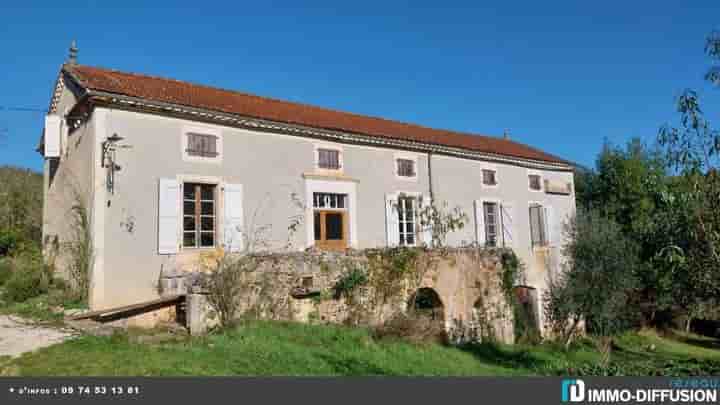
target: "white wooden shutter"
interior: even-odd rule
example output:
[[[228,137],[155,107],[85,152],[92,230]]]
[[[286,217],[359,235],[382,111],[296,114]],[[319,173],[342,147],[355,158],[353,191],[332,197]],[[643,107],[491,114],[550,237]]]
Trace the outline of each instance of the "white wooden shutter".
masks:
[[[547,242],[549,246],[555,246],[556,242],[557,235],[555,224],[555,220],[552,206],[545,206],[545,220],[546,236]]]
[[[61,121],[59,116],[53,115],[48,115],[45,119],[44,142],[44,157],[60,157],[60,125]]]
[[[244,245],[243,234],[244,221],[243,206],[243,186],[240,184],[226,184],[224,190],[224,232],[225,248],[231,252],[238,252],[242,250]]]
[[[397,206],[397,199],[395,194],[386,194],[385,198],[386,218],[386,231],[387,245],[391,247],[399,245],[399,222]]]
[[[420,232],[420,236],[421,240],[426,246],[431,247],[432,245],[432,224],[426,224],[424,225],[420,224],[421,228]],[[421,211],[432,203],[421,196],[418,200],[422,202],[422,204],[419,204],[419,210]]]
[[[476,230],[476,241],[478,245],[482,247],[486,245],[486,237],[484,219],[483,204],[482,200],[475,200],[474,203],[475,218]]]
[[[501,214],[501,220],[503,236],[504,247],[513,248],[514,244],[513,236],[514,222],[514,213],[512,204],[506,203],[500,206]]]
[[[180,187],[178,181],[174,179],[160,179],[159,184],[159,201],[158,205],[159,209],[158,236],[158,250],[159,254],[176,254],[178,251],[178,233],[180,222],[179,208],[180,202]]]

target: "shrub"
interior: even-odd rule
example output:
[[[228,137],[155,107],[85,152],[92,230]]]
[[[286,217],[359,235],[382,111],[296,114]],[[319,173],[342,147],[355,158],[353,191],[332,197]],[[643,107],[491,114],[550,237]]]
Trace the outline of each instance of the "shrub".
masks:
[[[0,256],[6,256],[10,254],[17,247],[20,242],[19,236],[14,232],[10,230],[0,230]]]
[[[220,326],[224,328],[230,327],[237,318],[237,314],[239,309],[239,300],[245,288],[245,276],[247,272],[251,272],[255,270],[256,264],[254,260],[248,256],[239,256],[223,255],[218,259],[216,268],[208,274],[204,281],[208,294],[207,298],[209,304],[214,312],[219,318]]]
[[[373,334],[375,338],[397,338],[405,340],[415,344],[440,343],[447,343],[447,335],[444,328],[443,322],[421,311],[412,310],[407,313],[399,313],[386,322],[374,329]]]
[[[368,280],[366,272],[361,268],[356,267],[350,270],[341,277],[336,283],[333,288],[334,292],[334,297],[338,299],[344,296],[349,299],[356,288],[363,285],[367,284]]]
[[[47,269],[41,261],[26,259],[17,259],[14,271],[5,284],[5,298],[13,302],[23,302],[31,298],[47,293],[50,287],[51,282],[51,278]]]
[[[12,264],[10,259],[8,258],[4,258],[6,259],[0,259],[0,285],[2,285],[9,279],[12,274]]]

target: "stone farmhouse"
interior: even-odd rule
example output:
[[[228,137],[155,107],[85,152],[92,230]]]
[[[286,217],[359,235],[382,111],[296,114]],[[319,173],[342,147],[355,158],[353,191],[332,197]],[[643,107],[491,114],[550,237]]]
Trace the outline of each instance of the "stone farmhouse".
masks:
[[[72,208],[80,204],[86,208],[93,251],[89,299],[91,310],[149,301],[158,297],[158,281],[164,273],[195,267],[201,254],[222,247],[229,251],[304,251],[309,248],[331,251],[397,246],[420,246],[429,242],[430,234],[418,225],[417,213],[430,198],[462,209],[470,220],[465,228],[448,236],[449,246],[481,245],[512,248],[526,265],[525,285],[536,301],[562,260],[563,223],[575,213],[573,167],[567,161],[504,136],[494,137],[455,132],[338,111],[158,77],[81,65],[70,59],[59,72],[39,148],[44,160],[45,195],[43,235],[46,256],[73,237]],[[56,264],[61,269],[68,264],[59,255]]]

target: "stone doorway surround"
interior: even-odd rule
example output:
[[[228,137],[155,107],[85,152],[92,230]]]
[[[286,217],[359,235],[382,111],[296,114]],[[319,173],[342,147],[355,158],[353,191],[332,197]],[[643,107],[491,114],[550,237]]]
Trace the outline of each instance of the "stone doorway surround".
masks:
[[[357,228],[357,185],[358,181],[341,175],[335,176],[320,175],[312,173],[305,173],[303,176],[305,180],[305,207],[306,233],[306,249],[315,245],[314,228],[314,220],[313,197],[314,193],[320,193],[343,194],[347,195],[347,204],[346,213],[348,248],[358,249]]]

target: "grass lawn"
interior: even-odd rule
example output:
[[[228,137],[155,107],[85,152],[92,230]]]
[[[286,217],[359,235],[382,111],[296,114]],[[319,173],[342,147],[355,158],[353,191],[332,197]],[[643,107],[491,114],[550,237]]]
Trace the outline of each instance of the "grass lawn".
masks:
[[[64,317],[63,310],[71,309],[84,308],[85,305],[76,301],[71,301],[66,298],[63,291],[54,290],[48,293],[27,300],[23,302],[5,302],[3,298],[3,289],[0,287],[0,314],[15,315],[30,319],[37,322],[48,324],[61,324]]]
[[[104,338],[85,336],[8,361],[0,362],[5,374],[45,376],[201,376],[234,375],[257,376],[340,376],[359,375],[442,376],[604,374],[619,375],[704,375],[720,373],[720,346],[717,341],[693,336],[679,335],[667,338],[648,331],[620,337],[611,367],[602,370],[595,366],[598,356],[590,342],[580,342],[567,352],[551,344],[531,346],[477,345],[456,348],[430,344],[420,346],[394,340],[374,340],[367,330],[332,326],[260,321],[249,321],[232,330],[199,338],[186,338],[178,341],[155,344],[132,343],[134,331]]]

